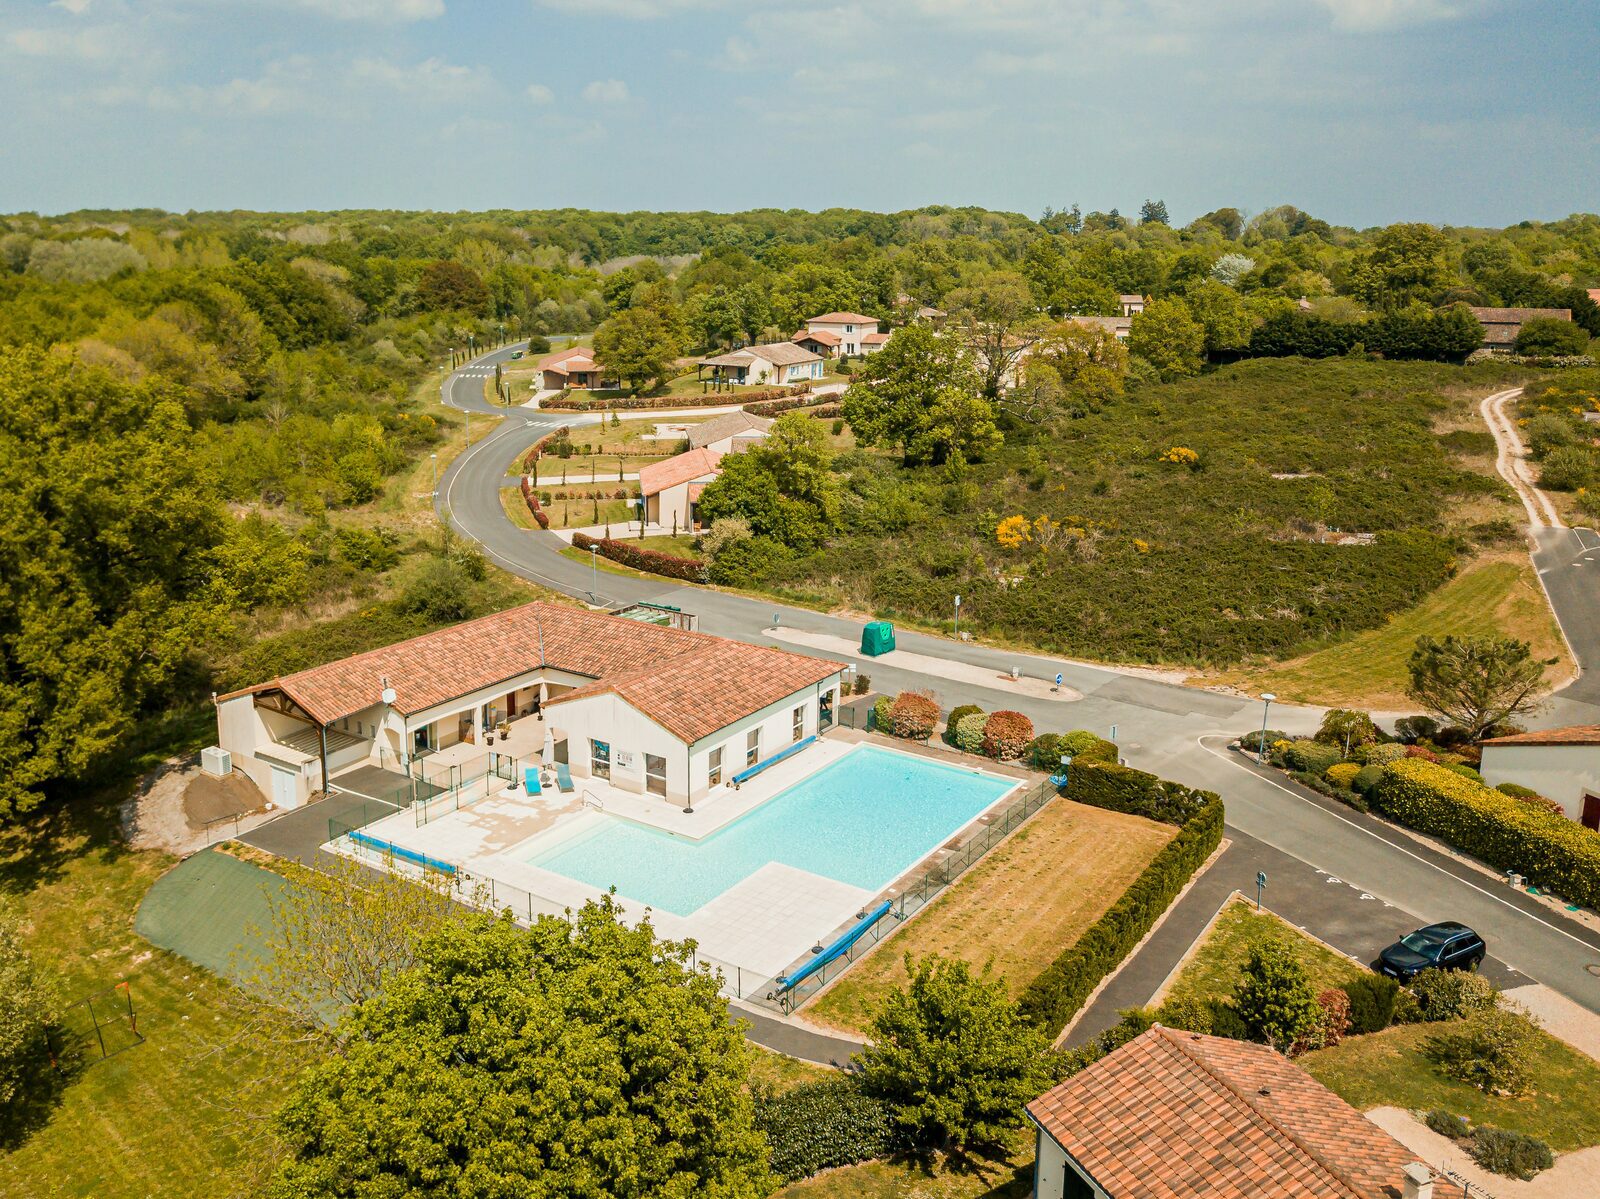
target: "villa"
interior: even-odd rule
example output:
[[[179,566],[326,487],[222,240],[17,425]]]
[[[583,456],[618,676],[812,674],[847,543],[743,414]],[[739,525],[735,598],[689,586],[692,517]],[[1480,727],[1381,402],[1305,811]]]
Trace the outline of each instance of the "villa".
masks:
[[[1527,787],[1559,805],[1566,816],[1593,830],[1600,831],[1600,726],[1588,725],[1534,731],[1492,738],[1482,743],[1481,772],[1485,783],[1492,787],[1508,782]]]
[[[706,449],[722,454],[739,452],[766,437],[773,423],[772,419],[739,410],[690,427],[687,435],[691,449]]]
[[[544,390],[589,390],[601,388],[604,368],[594,359],[592,349],[580,346],[573,346],[545,357],[539,363],[541,386]]]
[[[1134,317],[1125,311],[1124,315],[1116,316],[1088,315],[1074,315],[1066,318],[1067,322],[1111,333],[1119,342],[1126,342],[1130,336]]]
[[[1118,299],[1121,316],[1130,317],[1142,314],[1150,300],[1148,296],[1136,294],[1121,294]]]
[[[879,333],[879,320],[859,313],[835,311],[808,318],[804,332],[809,335],[828,334],[838,339],[837,352],[846,355],[858,355],[876,352],[888,339],[888,335]]]
[[[600,778],[611,788],[685,805],[739,772],[832,724],[845,664],[546,602],[535,602],[216,697],[219,745],[279,808],[301,807],[313,792],[340,789],[341,779],[360,773],[364,794],[386,784],[396,792],[415,777],[419,758],[441,771],[493,755],[524,763],[563,764],[576,779]]]
[[[802,330],[795,334],[791,340],[795,344],[826,359],[836,356],[842,341],[838,335],[824,330],[813,332]]]
[[[647,523],[687,530],[695,528],[698,521],[697,503],[704,488],[718,476],[720,459],[728,452],[708,447],[697,447],[669,459],[645,465],[639,471],[640,491],[644,501],[644,516]]]
[[[825,364],[820,354],[791,342],[754,345],[701,360],[696,371],[711,368],[713,381],[741,385],[785,385],[811,380],[821,380],[825,374]]]

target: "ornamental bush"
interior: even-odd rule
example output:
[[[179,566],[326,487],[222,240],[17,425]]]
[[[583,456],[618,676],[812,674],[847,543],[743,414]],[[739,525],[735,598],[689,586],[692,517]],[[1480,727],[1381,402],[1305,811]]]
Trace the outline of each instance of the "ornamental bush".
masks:
[[[772,1171],[787,1183],[832,1167],[849,1165],[889,1155],[895,1144],[892,1120],[886,1105],[862,1093],[853,1077],[847,1075],[818,1082],[802,1084],[780,1093],[758,1092],[755,1097],[755,1121],[770,1146]]]
[[[891,715],[891,711],[894,701],[893,697],[887,696],[881,696],[872,703],[871,712],[870,727],[875,730],[888,735],[892,734],[893,726]]]
[[[1398,743],[1391,742],[1378,744],[1366,745],[1353,752],[1355,759],[1362,764],[1382,766],[1401,759],[1407,756],[1407,746]]]
[[[1311,740],[1296,740],[1289,745],[1282,755],[1285,766],[1292,770],[1321,775],[1329,768],[1342,760],[1341,749],[1335,746]]]
[[[1471,1085],[1486,1093],[1517,1096],[1529,1093],[1533,1084],[1532,1063],[1536,1030],[1530,1020],[1519,1012],[1493,1007],[1428,1039],[1423,1048],[1424,1055],[1446,1076]]]
[[[1337,1046],[1350,1031],[1351,1023],[1349,998],[1343,990],[1338,988],[1328,988],[1318,993],[1316,1000],[1318,1015],[1316,1023],[1293,1047],[1291,1057],[1313,1050]]]
[[[549,517],[542,510],[538,496],[530,485],[529,477],[524,475],[521,482],[521,491],[532,516],[542,529],[548,529],[550,525]]]
[[[1084,729],[1060,734],[1048,733],[1036,737],[1027,751],[1027,761],[1035,769],[1046,771],[1053,774],[1059,770],[1061,755],[1071,753],[1075,762],[1115,764],[1118,760],[1117,745]]]
[[[1455,1115],[1443,1109],[1436,1108],[1427,1112],[1423,1121],[1431,1131],[1453,1140],[1465,1140],[1472,1134],[1466,1118]]]
[[[706,581],[706,564],[696,559],[682,558],[613,538],[596,538],[577,531],[573,536],[572,546],[581,550],[596,548],[601,556],[642,571],[684,581],[699,583]]]
[[[1587,906],[1600,905],[1600,834],[1561,816],[1466,779],[1446,768],[1416,758],[1389,764],[1371,795],[1373,803],[1382,814],[1418,831],[1439,836],[1449,844],[1499,869],[1517,871],[1541,888]]]
[[[1330,767],[1323,773],[1326,779],[1337,786],[1349,789],[1357,776],[1363,768],[1354,762],[1341,762]]]
[[[1411,982],[1410,989],[1417,1002],[1420,1019],[1430,1022],[1448,1021],[1470,1017],[1495,1006],[1499,996],[1492,983],[1481,975],[1458,970],[1450,971],[1428,969],[1419,973]]]
[[[1345,709],[1330,709],[1325,715],[1315,736],[1314,740],[1342,748],[1348,743],[1352,751],[1358,746],[1374,743],[1378,740],[1378,731],[1370,716],[1364,711]]]
[[[1361,1035],[1381,1031],[1389,1027],[1394,1018],[1400,991],[1399,984],[1392,978],[1374,973],[1356,977],[1345,984],[1343,988],[1349,1003],[1350,1035]]]
[[[1554,1165],[1554,1156],[1550,1146],[1543,1141],[1521,1133],[1488,1126],[1481,1126],[1472,1132],[1467,1148],[1474,1160],[1485,1169],[1504,1176],[1527,1181]]]
[[[1235,996],[1234,1005],[1253,1039],[1289,1054],[1306,1043],[1320,1025],[1323,1014],[1304,967],[1284,945],[1270,941],[1253,946],[1242,970],[1243,976]]]
[[[979,705],[971,704],[963,704],[953,708],[946,720],[945,740],[948,744],[957,745],[956,737],[957,729],[962,719],[973,714],[983,714],[983,710]]]
[[[916,740],[926,740],[931,737],[939,717],[938,704],[928,692],[907,690],[899,693],[894,700],[889,712],[891,730],[895,736]]]
[[[998,760],[1014,760],[1021,757],[1035,736],[1032,721],[1023,714],[1008,710],[1001,710],[989,715],[984,727],[983,753]]]
[[[1370,765],[1361,767],[1350,783],[1350,789],[1365,798],[1369,798],[1373,790],[1382,778],[1384,767],[1379,765]]]
[[[957,748],[967,753],[978,754],[983,753],[984,730],[988,717],[984,712],[976,711],[963,716],[958,724],[953,742]]]

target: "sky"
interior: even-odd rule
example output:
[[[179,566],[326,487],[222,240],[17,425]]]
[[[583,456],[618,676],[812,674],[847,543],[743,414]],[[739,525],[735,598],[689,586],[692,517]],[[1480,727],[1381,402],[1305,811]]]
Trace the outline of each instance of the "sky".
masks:
[[[324,210],[341,208],[694,210],[853,207],[881,210],[972,204],[1036,216],[1047,206],[1135,212],[1145,198],[1164,199],[1176,224],[1226,204],[1251,212],[1288,202],[1334,223],[1364,226],[1407,220],[1494,226],[1600,208],[1600,0],[785,0],[0,0],[0,211],[62,212],[86,208]]]

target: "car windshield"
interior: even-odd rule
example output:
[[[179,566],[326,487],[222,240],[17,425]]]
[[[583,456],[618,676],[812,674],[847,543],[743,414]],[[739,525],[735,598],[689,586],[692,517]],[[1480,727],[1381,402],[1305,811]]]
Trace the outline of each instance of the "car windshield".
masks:
[[[1430,956],[1436,948],[1438,943],[1432,938],[1421,932],[1415,932],[1402,938],[1400,943],[1406,948],[1414,952]]]

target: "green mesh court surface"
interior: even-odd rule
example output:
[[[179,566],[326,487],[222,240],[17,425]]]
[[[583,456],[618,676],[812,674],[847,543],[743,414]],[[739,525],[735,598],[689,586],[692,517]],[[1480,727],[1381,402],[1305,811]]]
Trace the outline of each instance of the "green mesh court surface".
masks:
[[[211,848],[191,856],[161,878],[148,890],[135,919],[135,930],[146,939],[224,977],[231,977],[230,964],[237,948],[248,941],[256,949],[260,943],[247,932],[250,927],[269,928],[271,916],[269,900],[277,898],[289,884],[285,878]]]

